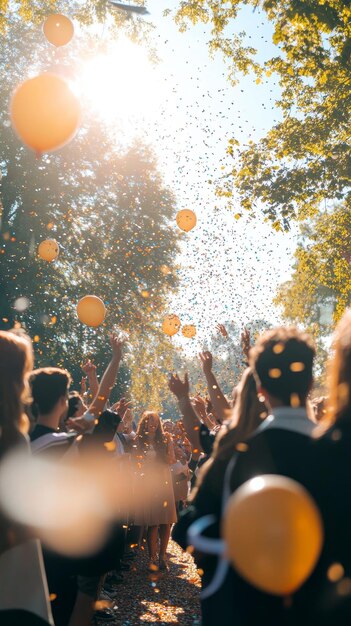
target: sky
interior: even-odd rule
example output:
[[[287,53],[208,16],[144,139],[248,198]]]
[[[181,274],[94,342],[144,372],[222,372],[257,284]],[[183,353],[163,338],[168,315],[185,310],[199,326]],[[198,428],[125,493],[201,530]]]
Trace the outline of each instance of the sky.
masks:
[[[177,259],[180,284],[178,294],[172,297],[169,304],[169,312],[178,314],[183,324],[195,324],[198,336],[190,340],[178,335],[173,339],[176,344],[183,346],[188,354],[196,353],[202,344],[215,330],[216,323],[234,320],[242,327],[254,319],[264,319],[271,325],[279,321],[279,312],[272,303],[278,285],[289,278],[297,235],[294,224],[290,233],[276,233],[259,214],[253,219],[246,217],[234,218],[238,211],[229,210],[225,201],[216,197],[213,182],[222,176],[231,159],[226,154],[228,140],[234,136],[242,143],[260,138],[279,118],[280,114],[274,104],[279,95],[279,88],[270,77],[258,86],[253,76],[241,78],[235,88],[227,81],[228,71],[220,54],[211,60],[208,50],[209,28],[203,25],[192,26],[184,33],[180,33],[171,16],[163,17],[163,9],[176,7],[176,0],[149,0],[147,6],[151,15],[147,17],[155,26],[152,37],[160,62],[153,67],[147,60],[146,51],[129,43],[122,35],[111,48],[109,60],[94,57],[87,69],[88,92],[96,105],[105,109],[106,117],[116,133],[116,140],[127,144],[139,137],[144,138],[156,152],[159,168],[165,181],[174,191],[179,209],[190,208],[197,214],[197,226],[184,237],[181,256]],[[260,13],[249,8],[242,11],[235,29],[239,32],[245,30],[248,42],[258,49],[258,59],[262,61],[277,51],[271,41],[271,28]],[[107,78],[110,91],[106,93]]]

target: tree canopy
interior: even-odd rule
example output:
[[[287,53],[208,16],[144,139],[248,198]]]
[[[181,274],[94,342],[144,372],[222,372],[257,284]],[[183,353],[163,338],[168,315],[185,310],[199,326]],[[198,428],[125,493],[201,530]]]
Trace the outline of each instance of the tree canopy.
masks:
[[[102,365],[106,358],[106,331],[115,325],[130,334],[131,348],[127,361],[133,378],[143,366],[141,350],[157,351],[164,340],[160,329],[168,294],[177,287],[177,278],[174,263],[178,248],[178,236],[174,218],[176,206],[175,198],[162,181],[154,155],[149,147],[139,142],[127,148],[122,148],[111,133],[95,115],[86,109],[82,127],[76,137],[63,149],[38,159],[17,138],[8,119],[8,105],[11,91],[28,73],[29,68],[48,69],[71,75],[78,52],[76,48],[57,64],[53,63],[39,30],[16,20],[4,41],[0,54],[0,65],[4,79],[0,91],[0,122],[2,126],[0,141],[1,193],[0,298],[0,327],[9,328],[14,324],[25,326],[34,341],[37,365],[61,364],[77,375],[84,356],[94,356]],[[108,314],[102,327],[95,331],[82,326],[77,319],[75,309],[78,299],[87,294],[97,295],[106,303]],[[61,247],[58,260],[50,264],[37,257],[37,245],[45,238],[55,238]],[[139,400],[149,401],[148,389],[141,385],[134,388]],[[148,382],[152,386],[152,376],[163,372],[155,367]]]
[[[351,212],[347,203],[321,214],[310,224],[303,229],[303,235],[295,253],[295,264],[291,279],[280,287],[275,303],[282,306],[284,317],[293,323],[302,323],[322,334],[327,333],[333,324],[339,320],[345,309],[350,304],[351,290],[350,265],[351,259]]]
[[[349,0],[216,0],[181,1],[174,18],[183,30],[191,23],[203,22],[211,24],[212,34],[209,44],[212,51],[220,50],[229,64],[231,80],[236,81],[239,72],[256,72],[257,82],[273,74],[277,79],[282,93],[276,105],[281,110],[281,120],[260,140],[242,146],[235,136],[229,142],[228,151],[234,160],[234,165],[219,186],[218,192],[227,197],[230,204],[235,190],[239,195],[242,207],[254,213],[262,208],[264,214],[277,230],[288,230],[290,219],[304,220],[316,214],[322,202],[343,200],[347,206],[351,206],[351,163],[350,159],[351,93],[351,6]],[[263,62],[258,64],[255,48],[246,44],[245,33],[236,33],[235,29],[240,9],[245,6],[252,7],[252,11],[260,11],[273,26],[273,42],[276,46],[276,54]]]
[[[45,19],[49,15],[53,13],[63,13],[78,22],[82,27],[100,24],[104,25],[108,24],[109,27],[122,28],[131,36],[137,37],[145,34],[152,27],[150,23],[135,15],[132,20],[128,13],[117,9],[114,5],[107,0],[86,0],[82,1],[78,0],[38,0],[34,2],[31,0],[17,0],[14,4],[8,0],[0,0],[0,31],[3,35],[11,27],[13,17],[15,16],[24,23],[40,25]],[[144,3],[139,0],[133,0],[134,4],[143,6]]]

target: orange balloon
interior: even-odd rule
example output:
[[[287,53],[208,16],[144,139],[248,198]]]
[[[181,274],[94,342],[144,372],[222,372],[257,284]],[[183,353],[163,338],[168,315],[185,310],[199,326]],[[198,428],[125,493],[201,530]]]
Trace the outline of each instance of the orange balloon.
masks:
[[[42,241],[38,247],[38,254],[40,258],[46,261],[51,262],[57,258],[59,254],[59,245],[56,240],[52,239],[49,239]]]
[[[196,336],[196,328],[195,326],[190,324],[191,325],[184,325],[182,328],[182,332],[183,336],[188,338],[192,338]]]
[[[98,297],[89,295],[84,297],[78,302],[77,309],[77,314],[80,321],[86,325],[92,327],[98,327],[104,321],[106,313],[106,309],[104,304],[102,300]]]
[[[180,320],[178,316],[174,314],[169,314],[164,318],[162,326],[162,329],[164,333],[170,336],[174,335],[179,331],[181,324]]]
[[[240,486],[229,499],[222,526],[223,535],[226,542],[227,556],[240,575],[255,587],[271,594],[284,596],[292,594],[299,588],[312,572],[320,555],[323,543],[323,526],[319,509],[310,495],[300,484],[293,480],[279,475],[265,475],[251,479]]]
[[[177,213],[176,220],[178,226],[182,231],[188,232],[196,226],[197,220],[195,213],[192,211],[187,209],[183,209]]]
[[[72,21],[67,17],[63,15],[59,14],[51,14],[45,21],[43,25],[43,30],[44,34],[49,42],[57,47],[63,46],[69,43],[74,35],[74,27]]]
[[[14,91],[10,106],[10,112],[12,124],[20,139],[29,147],[39,154],[57,149],[63,146],[75,135],[80,121],[81,111],[79,102],[66,81],[57,75],[45,73],[24,82]]]

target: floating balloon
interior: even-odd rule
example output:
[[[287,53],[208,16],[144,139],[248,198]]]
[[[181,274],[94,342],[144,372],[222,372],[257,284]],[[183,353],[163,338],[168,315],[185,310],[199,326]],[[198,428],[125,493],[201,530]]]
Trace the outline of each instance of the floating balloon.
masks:
[[[176,217],[176,221],[179,228],[184,231],[188,232],[196,226],[197,220],[195,213],[192,210],[185,209],[178,212]]]
[[[238,488],[230,498],[226,510],[222,528],[227,550],[227,556],[242,577],[259,589],[274,595],[289,595],[298,589],[313,571],[319,557],[323,543],[323,528],[320,513],[310,494],[298,483],[286,477],[275,475],[264,475],[248,481]]]
[[[25,81],[16,89],[12,97],[10,108],[10,113],[13,126],[21,140],[38,154],[58,149],[67,143],[76,133],[80,118],[81,110],[79,102],[66,81],[58,76],[47,73]]]
[[[184,325],[182,328],[182,333],[184,337],[188,338],[192,338],[196,336],[196,327],[193,325]]]
[[[38,248],[38,254],[40,258],[46,261],[51,262],[57,258],[59,254],[59,245],[56,240],[52,239],[48,239],[41,242]]]
[[[162,329],[164,333],[170,336],[174,335],[179,331],[181,324],[180,320],[178,316],[174,314],[169,314],[164,318],[162,326]]]
[[[106,309],[104,304],[102,300],[96,296],[89,295],[84,297],[78,302],[77,309],[77,314],[80,321],[88,326],[93,327],[97,327],[104,321],[106,313]]]
[[[50,43],[57,47],[64,46],[70,42],[74,34],[74,28],[73,24],[69,18],[63,15],[59,14],[53,14],[48,17],[43,24],[43,28],[44,34]]]

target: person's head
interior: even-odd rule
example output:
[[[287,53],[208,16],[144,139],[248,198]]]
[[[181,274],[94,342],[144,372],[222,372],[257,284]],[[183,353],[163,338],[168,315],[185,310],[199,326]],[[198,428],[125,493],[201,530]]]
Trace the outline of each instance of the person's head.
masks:
[[[161,433],[163,436],[163,429],[159,414],[153,411],[145,411],[142,415],[138,425],[137,432],[138,436],[147,436],[156,437],[156,434]]]
[[[348,309],[343,316],[337,325],[334,333],[333,342],[333,356],[328,365],[328,385],[329,389],[328,396],[328,408],[327,413],[330,420],[335,421],[350,411],[351,405],[351,391],[350,387],[351,381],[351,310]]]
[[[28,427],[28,420],[26,420],[23,409],[25,404],[29,402],[30,396],[28,381],[28,376],[33,367],[33,355],[30,342],[26,338],[13,334],[12,332],[0,331],[0,453],[4,453],[8,449],[17,442],[20,437],[19,433],[25,431]]]
[[[169,432],[167,433],[173,434],[174,430],[174,426],[173,422],[169,419],[165,420],[163,420],[162,424],[164,432]]]
[[[62,418],[66,417],[68,408],[68,392],[71,381],[69,373],[65,370],[57,368],[43,368],[34,371],[30,377],[30,381],[32,397],[32,412],[35,418],[44,418],[53,415],[58,418],[58,424]]]
[[[315,349],[312,339],[307,333],[300,331],[295,327],[279,327],[262,333],[255,345],[250,351],[249,357],[250,365],[254,371],[259,393],[263,395],[265,401],[270,407],[285,406],[296,408],[304,407],[313,382],[313,375],[312,371]]]
[[[151,441],[155,444],[156,448],[164,455],[165,443],[165,439],[162,424],[159,414],[153,411],[145,411],[142,415],[137,428],[137,435],[138,445],[145,450],[149,447]]]
[[[87,411],[87,407],[84,402],[80,394],[76,391],[69,392],[67,418],[74,417],[80,417]]]

